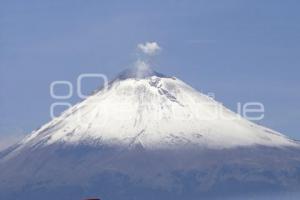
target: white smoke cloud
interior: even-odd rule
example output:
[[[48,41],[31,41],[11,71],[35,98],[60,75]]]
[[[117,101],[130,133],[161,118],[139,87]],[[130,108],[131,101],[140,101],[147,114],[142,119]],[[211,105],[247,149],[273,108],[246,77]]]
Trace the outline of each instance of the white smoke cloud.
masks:
[[[137,78],[141,78],[145,76],[149,73],[151,73],[151,69],[148,63],[142,60],[137,60],[135,63],[134,68],[135,66],[136,72],[136,76]]]
[[[154,55],[160,52],[161,51],[161,47],[159,46],[157,42],[147,42],[143,44],[143,43],[138,44],[138,49],[140,50],[147,55]]]

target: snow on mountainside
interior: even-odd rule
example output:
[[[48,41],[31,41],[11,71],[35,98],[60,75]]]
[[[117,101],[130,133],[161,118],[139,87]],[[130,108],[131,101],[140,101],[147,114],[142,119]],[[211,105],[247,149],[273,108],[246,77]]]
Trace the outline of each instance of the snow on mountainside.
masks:
[[[178,199],[198,200],[200,196],[204,198],[240,195],[287,191],[298,192],[300,187],[300,149],[298,143],[276,132],[253,123],[242,118],[207,96],[200,93],[177,78],[163,75],[142,65],[140,67],[126,70],[110,83],[107,88],[103,88],[35,131],[19,143],[0,153],[0,199],[14,200],[19,199],[31,200],[76,199],[84,199],[88,196],[98,196],[104,199],[127,200],[139,199],[148,200]]]
[[[200,93],[182,81],[174,77],[169,77],[156,72],[144,65],[126,70],[110,83],[107,88],[103,88],[82,102],[65,111],[62,115],[35,131],[20,143],[19,150],[26,146],[43,146],[58,143],[63,143],[73,145],[84,143],[124,146],[130,146],[136,144],[142,145],[146,149],[195,148],[199,147],[216,149],[254,145],[277,146],[298,146],[298,144],[277,132],[255,124],[242,118],[211,98]]]

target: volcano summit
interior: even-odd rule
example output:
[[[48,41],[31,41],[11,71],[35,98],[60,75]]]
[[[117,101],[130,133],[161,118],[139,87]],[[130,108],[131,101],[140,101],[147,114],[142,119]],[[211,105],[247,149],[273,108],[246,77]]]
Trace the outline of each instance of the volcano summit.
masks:
[[[138,66],[124,71],[106,86],[89,97],[64,112],[58,117],[34,131],[20,142],[0,153],[0,199],[78,199],[88,196],[99,196],[105,199],[144,199],[197,199],[201,196],[207,198],[248,194],[265,194],[279,192],[296,191],[300,189],[300,144],[273,130],[260,126],[241,117],[206,95],[200,93],[176,77],[168,76],[158,73],[146,66]]]

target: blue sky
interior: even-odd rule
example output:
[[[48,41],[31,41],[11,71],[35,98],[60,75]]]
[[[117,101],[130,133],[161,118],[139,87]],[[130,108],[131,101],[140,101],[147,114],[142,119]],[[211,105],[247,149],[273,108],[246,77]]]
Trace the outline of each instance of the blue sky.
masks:
[[[0,108],[1,112],[0,127],[0,145],[30,132],[50,119],[49,108],[55,100],[50,97],[49,86],[54,80],[67,80],[74,83],[81,73],[105,73],[111,78],[134,62],[136,58],[136,47],[138,43],[149,41],[157,41],[162,48],[161,54],[155,58],[155,70],[170,75],[175,75],[204,93],[213,92],[218,100],[235,111],[237,102],[260,101],[266,106],[265,118],[258,123],[265,125],[296,139],[300,139],[299,121],[300,117],[300,33],[300,24],[299,1],[266,1],[262,0],[242,1],[235,0],[219,1],[146,1],[114,1],[92,0],[70,1],[61,0],[45,1],[1,1],[0,6]],[[95,90],[95,83],[86,83],[86,91]],[[73,103],[79,99],[75,96],[69,101]]]

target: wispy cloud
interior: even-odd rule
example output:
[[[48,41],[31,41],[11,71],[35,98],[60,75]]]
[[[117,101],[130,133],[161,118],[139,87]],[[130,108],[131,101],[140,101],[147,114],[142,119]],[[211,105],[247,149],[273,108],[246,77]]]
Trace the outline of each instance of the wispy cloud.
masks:
[[[142,51],[144,54],[148,55],[152,56],[150,55],[154,55],[160,52],[161,51],[161,47],[159,46],[157,42],[147,42],[143,44],[143,43],[138,44],[138,49]]]

